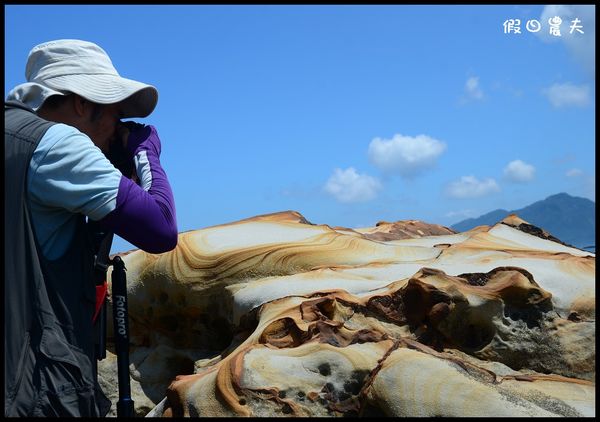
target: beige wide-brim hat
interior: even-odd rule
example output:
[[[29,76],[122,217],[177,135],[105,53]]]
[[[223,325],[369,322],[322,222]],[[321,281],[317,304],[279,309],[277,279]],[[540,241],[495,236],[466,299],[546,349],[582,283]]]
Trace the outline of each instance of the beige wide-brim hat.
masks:
[[[48,97],[55,95],[77,94],[90,101],[100,104],[110,104],[121,103],[123,117],[147,117],[154,109],[158,100],[158,91],[154,86],[121,77],[116,70],[106,52],[96,44],[80,40],[65,39],[47,42],[34,47],[29,54],[26,69],[26,82],[13,88],[7,96],[7,100],[18,100],[37,111]]]

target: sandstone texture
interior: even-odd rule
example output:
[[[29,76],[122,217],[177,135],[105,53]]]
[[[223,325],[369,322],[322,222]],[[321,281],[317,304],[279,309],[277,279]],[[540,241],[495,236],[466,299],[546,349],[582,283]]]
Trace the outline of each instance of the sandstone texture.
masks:
[[[595,416],[595,255],[569,246],[513,214],[494,226],[481,226],[460,234],[442,226],[414,220],[378,223],[376,227],[355,229],[312,224],[296,211],[286,211],[179,234],[179,244],[172,252],[156,255],[137,250],[121,254],[127,269],[131,337],[130,373],[137,415],[174,417],[289,416]],[[100,383],[115,405],[117,400],[116,363],[109,330],[109,357],[100,363]]]

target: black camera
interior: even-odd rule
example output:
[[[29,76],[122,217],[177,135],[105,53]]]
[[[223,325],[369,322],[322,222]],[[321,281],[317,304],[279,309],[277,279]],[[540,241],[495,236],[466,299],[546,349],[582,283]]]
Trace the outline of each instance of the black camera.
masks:
[[[115,137],[110,144],[107,156],[109,160],[125,177],[132,178],[135,174],[135,169],[133,160],[126,148],[123,144],[122,140],[116,134]],[[128,129],[130,134],[134,131],[144,128],[144,125],[131,121],[121,122],[117,124],[124,126]]]

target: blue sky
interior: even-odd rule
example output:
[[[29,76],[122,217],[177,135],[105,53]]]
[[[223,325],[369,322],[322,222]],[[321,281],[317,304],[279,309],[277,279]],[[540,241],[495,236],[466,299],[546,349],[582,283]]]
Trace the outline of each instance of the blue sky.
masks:
[[[153,114],[137,121],[156,126],[163,145],[161,160],[174,190],[179,231],[198,229],[275,211],[296,210],[313,223],[363,228],[381,221],[416,219],[447,226],[498,208],[517,209],[560,192],[595,200],[595,6],[460,6],[456,5],[322,6],[95,5],[75,6],[5,6],[5,93],[23,81],[27,53],[38,43],[61,38],[76,38],[95,42],[105,49],[122,76],[152,84],[159,89],[159,102]],[[504,33],[504,21],[519,18],[521,34]],[[560,37],[551,35],[548,19],[561,16]],[[112,252],[133,248],[128,242],[116,237]],[[539,33],[528,32],[525,22],[535,19],[542,24]],[[576,18],[584,34],[569,29]]]

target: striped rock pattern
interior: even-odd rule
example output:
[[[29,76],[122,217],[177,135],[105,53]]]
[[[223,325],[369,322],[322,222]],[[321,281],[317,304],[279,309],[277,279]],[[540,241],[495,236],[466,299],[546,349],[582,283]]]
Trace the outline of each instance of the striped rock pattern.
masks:
[[[181,234],[176,250],[156,256],[137,250],[123,255],[127,270],[132,341],[130,373],[137,413],[160,416],[595,416],[595,255],[566,245],[514,215],[491,227],[484,225],[463,233],[417,221],[380,223],[374,228],[354,229],[311,224],[297,212],[281,212]],[[100,364],[101,382],[105,391],[115,391],[114,355]]]

